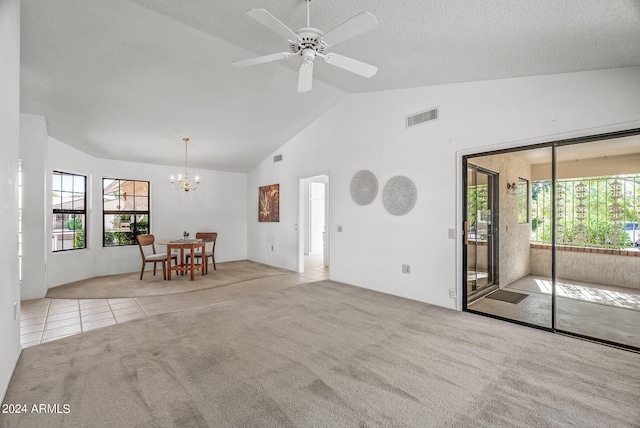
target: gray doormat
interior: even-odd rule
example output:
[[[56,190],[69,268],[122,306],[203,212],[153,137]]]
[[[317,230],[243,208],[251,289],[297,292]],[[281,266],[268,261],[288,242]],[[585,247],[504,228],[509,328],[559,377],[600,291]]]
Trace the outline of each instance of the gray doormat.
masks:
[[[486,296],[486,298],[503,301],[515,304],[519,303],[521,301],[529,295],[527,294],[518,293],[504,290],[498,290]]]

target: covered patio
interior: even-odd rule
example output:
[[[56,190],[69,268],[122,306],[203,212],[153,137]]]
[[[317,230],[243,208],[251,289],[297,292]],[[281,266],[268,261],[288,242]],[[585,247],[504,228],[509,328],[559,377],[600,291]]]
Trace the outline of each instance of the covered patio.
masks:
[[[556,328],[585,336],[636,347],[640,347],[640,290],[586,282],[560,279],[557,283],[556,292]],[[550,278],[534,275],[529,275],[507,286],[504,290],[523,294],[527,296],[516,304],[491,298],[481,298],[471,303],[468,308],[484,313],[546,328],[551,328],[552,300],[551,301],[552,283]]]
[[[534,326],[577,335],[640,350],[640,246],[640,134],[636,131],[614,135],[609,134],[556,142],[495,153],[487,153],[467,157],[465,233],[465,309]],[[520,300],[514,295],[514,303],[497,299],[504,290],[527,295]]]

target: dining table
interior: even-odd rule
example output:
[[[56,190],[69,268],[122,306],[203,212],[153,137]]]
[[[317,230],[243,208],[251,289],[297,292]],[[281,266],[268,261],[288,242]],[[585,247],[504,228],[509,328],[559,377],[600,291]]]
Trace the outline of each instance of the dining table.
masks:
[[[195,277],[195,271],[200,268],[203,277],[206,273],[205,264],[204,266],[205,258],[200,256],[200,263],[196,263],[195,258],[196,250],[200,249],[202,255],[205,253],[205,242],[201,239],[178,239],[176,240],[170,240],[158,241],[158,244],[162,245],[166,245],[167,249],[167,280],[171,280],[171,275],[172,271],[176,271],[179,274],[184,274],[190,271],[190,280],[193,281]],[[179,250],[178,264],[171,266],[171,257],[173,250]],[[185,263],[184,259],[185,251],[189,251],[189,263]]]

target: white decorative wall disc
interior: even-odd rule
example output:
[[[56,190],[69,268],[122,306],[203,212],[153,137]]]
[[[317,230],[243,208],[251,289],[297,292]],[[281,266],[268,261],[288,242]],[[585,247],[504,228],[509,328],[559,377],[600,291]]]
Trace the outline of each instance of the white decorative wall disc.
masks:
[[[351,181],[350,190],[352,199],[359,205],[369,205],[376,198],[378,191],[378,181],[375,175],[371,171],[365,170],[359,170],[353,177]]]
[[[391,214],[397,216],[401,216],[410,212],[415,206],[417,199],[417,188],[412,180],[404,176],[393,176],[384,186],[382,194],[383,204],[386,210]]]

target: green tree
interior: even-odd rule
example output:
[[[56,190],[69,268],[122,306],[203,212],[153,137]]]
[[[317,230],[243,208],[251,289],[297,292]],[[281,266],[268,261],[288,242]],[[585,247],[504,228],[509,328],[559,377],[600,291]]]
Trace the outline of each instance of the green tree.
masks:
[[[82,221],[79,217],[76,217],[72,218],[66,222],[66,228],[69,230],[82,230]]]
[[[556,235],[557,243],[567,245],[618,248],[634,245],[625,230],[625,224],[640,222],[640,174],[630,176],[602,177],[562,180],[556,181]],[[532,241],[551,244],[552,208],[551,180],[533,182],[532,191]],[[578,186],[587,187],[579,191]]]
[[[77,230],[74,235],[74,248],[85,248],[85,231],[83,230]]]
[[[149,232],[149,226],[148,217],[146,216],[142,216],[142,218],[137,221],[135,225],[136,235],[141,235],[148,234]]]

